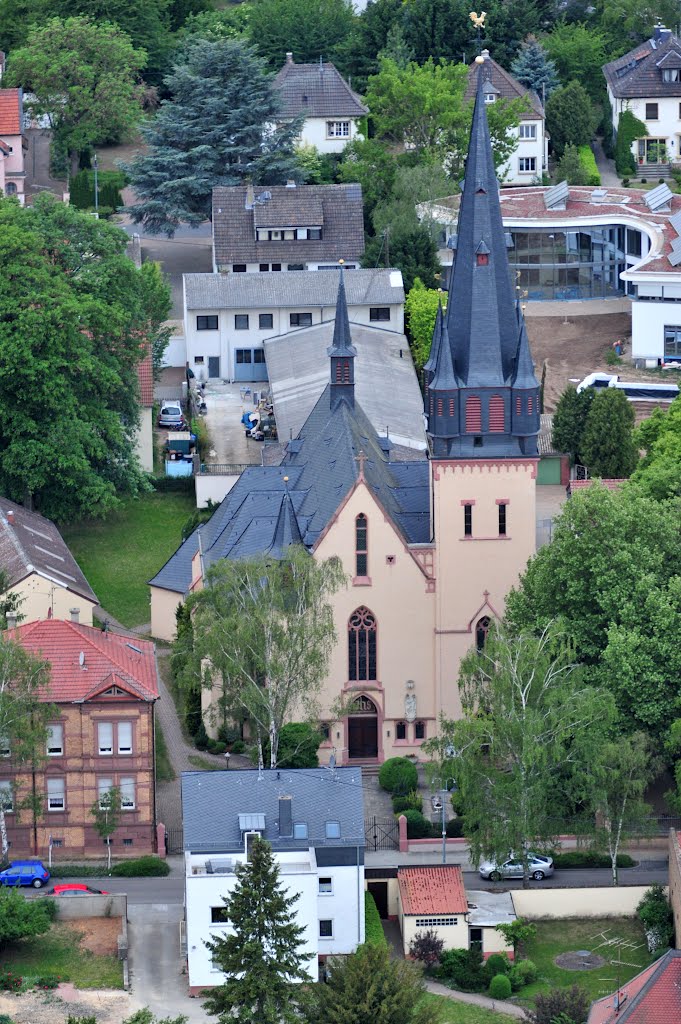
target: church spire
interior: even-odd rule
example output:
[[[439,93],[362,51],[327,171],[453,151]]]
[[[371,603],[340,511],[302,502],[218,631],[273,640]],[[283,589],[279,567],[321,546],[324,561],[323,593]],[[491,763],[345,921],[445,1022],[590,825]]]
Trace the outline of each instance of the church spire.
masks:
[[[356,356],[356,350],[352,343],[345,290],[344,271],[341,263],[332,345],[328,348],[327,353],[330,357],[331,387],[331,401],[332,405],[340,400],[344,400],[354,406],[354,360]]]
[[[536,454],[536,435],[539,429],[538,385],[534,376],[526,333],[521,346],[522,313],[517,310],[511,281],[497,180],[485,102],[490,62],[480,55],[470,73],[478,79],[463,189],[459,208],[456,254],[452,271],[444,326],[448,336],[449,357],[458,397],[454,404],[458,430],[447,424],[447,454],[442,453],[442,424],[429,416],[428,432],[433,439],[434,457],[465,458],[502,458]],[[522,362],[522,418],[514,419],[516,393],[512,386]],[[433,380],[438,377],[443,357],[443,341],[436,356]],[[442,374],[449,376],[447,365]]]
[[[303,542],[296,515],[288,489],[288,477],[283,477],[286,488],[283,496],[272,542],[269,551],[275,558],[281,558],[286,549],[295,544],[300,546]]]

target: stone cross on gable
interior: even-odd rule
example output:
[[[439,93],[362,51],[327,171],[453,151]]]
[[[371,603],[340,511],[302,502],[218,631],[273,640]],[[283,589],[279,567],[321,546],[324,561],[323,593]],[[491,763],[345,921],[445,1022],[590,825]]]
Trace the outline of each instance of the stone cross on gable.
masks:
[[[364,468],[367,457],[363,450],[360,450],[358,454],[355,458],[359,465],[359,479],[364,479]]]

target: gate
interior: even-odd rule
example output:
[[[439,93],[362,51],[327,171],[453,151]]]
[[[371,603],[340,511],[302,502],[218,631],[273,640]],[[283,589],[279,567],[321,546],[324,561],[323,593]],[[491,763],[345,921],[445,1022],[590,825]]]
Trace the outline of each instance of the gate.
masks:
[[[184,852],[183,841],[183,828],[171,828],[166,830],[166,854],[181,854]]]
[[[383,850],[399,849],[399,826],[396,819],[379,819],[374,817],[365,820],[365,849],[372,851]]]

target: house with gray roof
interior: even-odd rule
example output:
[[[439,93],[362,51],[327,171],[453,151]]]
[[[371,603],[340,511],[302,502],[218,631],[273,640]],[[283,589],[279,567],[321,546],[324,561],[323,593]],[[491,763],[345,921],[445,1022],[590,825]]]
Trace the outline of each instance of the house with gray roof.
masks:
[[[627,110],[646,125],[647,134],[632,142],[632,154],[642,176],[668,176],[671,165],[681,163],[681,40],[670,30],[658,23],[651,38],[603,67],[612,114],[613,134],[617,134],[620,115]]]
[[[291,180],[286,186],[238,186],[213,188],[212,200],[213,270],[222,273],[272,273],[324,269],[335,266],[339,259],[343,259],[348,269],[359,267],[364,250],[364,223],[361,185],[355,183],[328,185],[298,185]]]
[[[321,153],[340,153],[352,141],[363,138],[361,131],[362,120],[368,113],[368,109],[332,63],[322,61],[312,64],[298,64],[294,62],[293,53],[288,51],[285,63],[274,79],[273,89],[278,94],[283,121],[303,116],[304,120],[299,142],[314,147]]]
[[[304,272],[297,274],[187,274],[183,276],[184,316],[187,361],[197,379],[218,378],[241,381],[268,380],[265,345],[267,339],[293,335],[307,328],[333,322],[338,286],[338,263],[334,263],[326,273]],[[351,323],[368,327],[377,338],[384,335],[400,340],[405,352],[403,303],[405,297],[402,276],[399,270],[381,269],[352,270],[346,277],[348,306]]]
[[[43,619],[73,619],[92,626],[92,611],[98,604],[97,598],[54,523],[39,514],[0,496],[0,567],[7,579],[8,587],[5,593],[16,595],[19,601],[18,616],[23,624]]]
[[[256,837],[270,844],[279,870],[281,884],[295,902],[296,921],[303,929],[302,940],[310,979],[318,980],[318,964],[331,955],[350,954],[364,941],[364,816],[361,768],[321,768],[317,769],[239,770],[182,773],[186,927],[190,994],[194,994],[220,983],[223,977],[214,968],[204,942],[229,932],[230,924],[224,913],[224,901],[237,883],[237,867],[246,863]]]

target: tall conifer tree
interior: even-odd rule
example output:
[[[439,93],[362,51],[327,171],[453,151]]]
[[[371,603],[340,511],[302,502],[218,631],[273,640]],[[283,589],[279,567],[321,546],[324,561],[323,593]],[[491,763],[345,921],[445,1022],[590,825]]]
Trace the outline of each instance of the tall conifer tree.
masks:
[[[548,56],[546,51],[533,35],[529,35],[521,45],[519,52],[511,67],[511,71],[521,84],[527,88],[535,91],[542,100],[547,99],[552,91],[560,84],[555,63]]]

